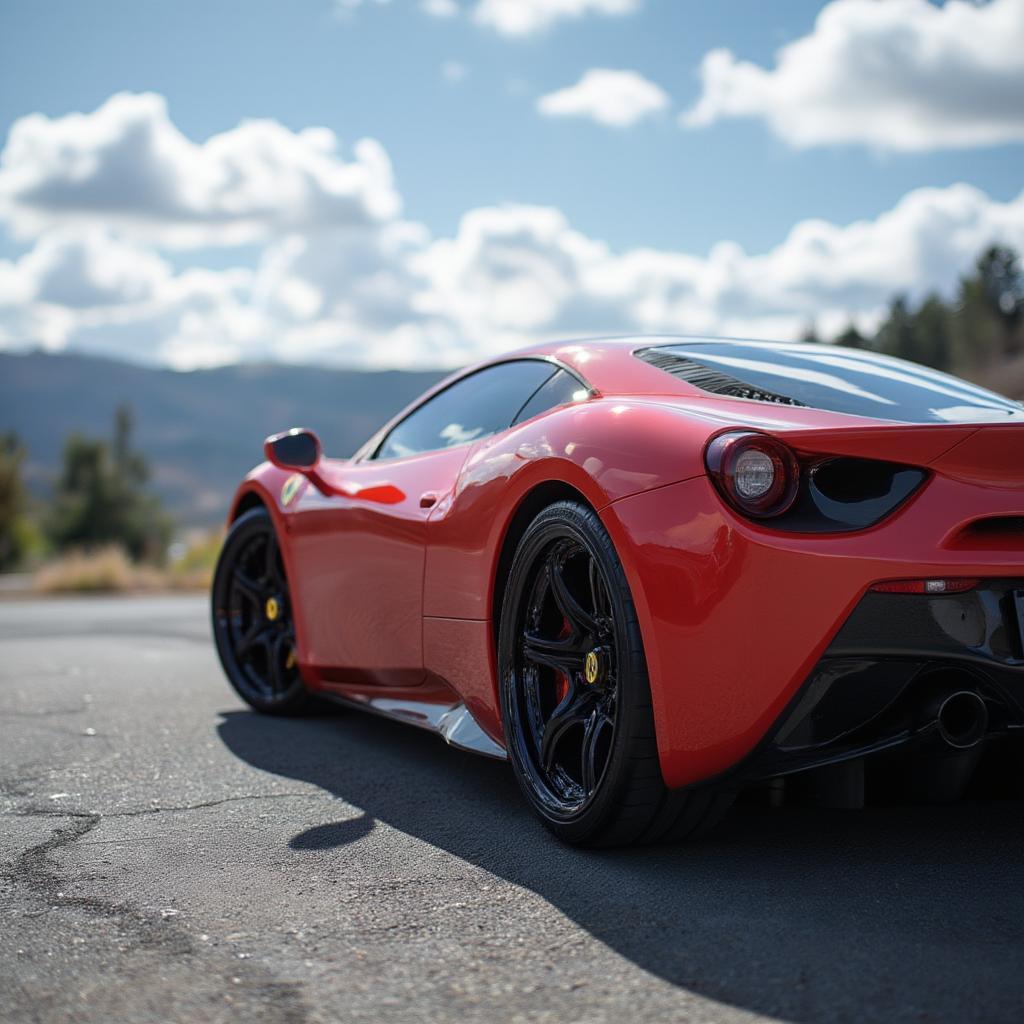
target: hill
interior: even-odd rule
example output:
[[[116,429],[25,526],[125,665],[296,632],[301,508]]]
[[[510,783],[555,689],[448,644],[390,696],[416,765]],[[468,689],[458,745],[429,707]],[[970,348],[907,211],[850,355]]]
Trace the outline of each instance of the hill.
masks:
[[[328,455],[350,455],[387,419],[442,376],[442,372],[370,372],[276,365],[246,365],[185,372],[145,367],[80,355],[33,352],[24,354],[0,353],[0,432],[15,430],[27,449],[26,479],[33,492],[45,495],[58,471],[64,439],[73,431],[106,438],[111,432],[116,407],[130,402],[136,417],[135,445],[150,461],[155,489],[182,526],[202,526],[221,522],[234,487],[245,472],[262,459],[261,442],[266,435],[298,424],[318,431]]]

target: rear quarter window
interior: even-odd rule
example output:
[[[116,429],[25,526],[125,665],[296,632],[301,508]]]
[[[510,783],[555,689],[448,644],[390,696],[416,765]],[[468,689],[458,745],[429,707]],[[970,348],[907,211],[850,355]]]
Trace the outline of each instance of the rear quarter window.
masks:
[[[809,343],[776,344],[708,341],[653,347],[636,352],[637,357],[709,393],[773,403],[807,407],[866,417],[914,423],[954,423],[1004,421],[1024,418],[1024,406],[964,380],[912,363],[874,353]]]

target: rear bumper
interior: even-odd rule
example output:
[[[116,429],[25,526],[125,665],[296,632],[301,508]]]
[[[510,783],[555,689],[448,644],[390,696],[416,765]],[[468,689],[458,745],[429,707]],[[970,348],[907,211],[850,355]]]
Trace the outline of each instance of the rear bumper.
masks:
[[[736,777],[747,782],[776,777],[866,756],[918,746],[953,753],[957,748],[943,742],[938,713],[944,701],[955,692],[977,694],[983,702],[984,733],[966,749],[1016,735],[1024,740],[1024,578],[986,580],[967,593],[946,595],[866,594],[839,631],[798,692],[761,744],[736,768]]]
[[[975,577],[988,582],[970,601],[1000,601],[1008,588],[1024,587],[1024,538],[1001,538],[998,549],[983,538],[973,545],[953,544],[963,526],[981,515],[1024,515],[1024,490],[975,485],[935,476],[884,524],[854,533],[823,535],[786,534],[743,520],[726,508],[705,476],[623,498],[600,511],[627,573],[645,644],[662,774],[668,786],[681,787],[722,777],[749,766],[748,759],[779,733],[810,686],[831,672],[848,679],[818,713],[840,707],[840,693],[856,705],[870,688],[865,679],[885,677],[884,691],[902,690],[929,666],[951,662],[1019,695],[1018,673],[1024,671],[1018,636],[994,608],[985,609],[982,644],[950,622],[942,629],[927,601],[915,605],[913,595],[872,595],[871,585],[884,579]],[[775,762],[759,771],[797,770],[793,744],[822,746],[803,739],[794,724]],[[894,609],[901,609],[898,628],[889,628]],[[872,597],[883,596],[892,603],[878,604]]]

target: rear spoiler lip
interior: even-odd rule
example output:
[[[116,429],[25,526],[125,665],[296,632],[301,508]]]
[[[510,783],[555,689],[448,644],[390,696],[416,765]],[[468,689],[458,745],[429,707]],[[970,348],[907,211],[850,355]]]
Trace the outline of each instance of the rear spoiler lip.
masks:
[[[797,451],[812,454],[868,458],[931,467],[982,429],[978,425],[934,424],[905,424],[888,423],[875,426],[855,426],[796,428],[762,426],[755,429],[776,437]],[[1024,431],[1024,422],[1018,428]]]

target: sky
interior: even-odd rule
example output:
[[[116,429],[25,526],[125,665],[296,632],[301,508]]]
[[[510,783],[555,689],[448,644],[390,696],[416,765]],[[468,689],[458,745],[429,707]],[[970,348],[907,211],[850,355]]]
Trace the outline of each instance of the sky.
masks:
[[[31,0],[0,0],[0,348],[71,349],[184,368],[261,359],[366,366],[453,366],[541,339],[624,333],[676,333],[793,338],[813,324],[828,337],[853,322],[870,331],[896,292],[950,294],[983,245],[998,241],[1024,249],[1024,0],[828,0],[703,0]]]

